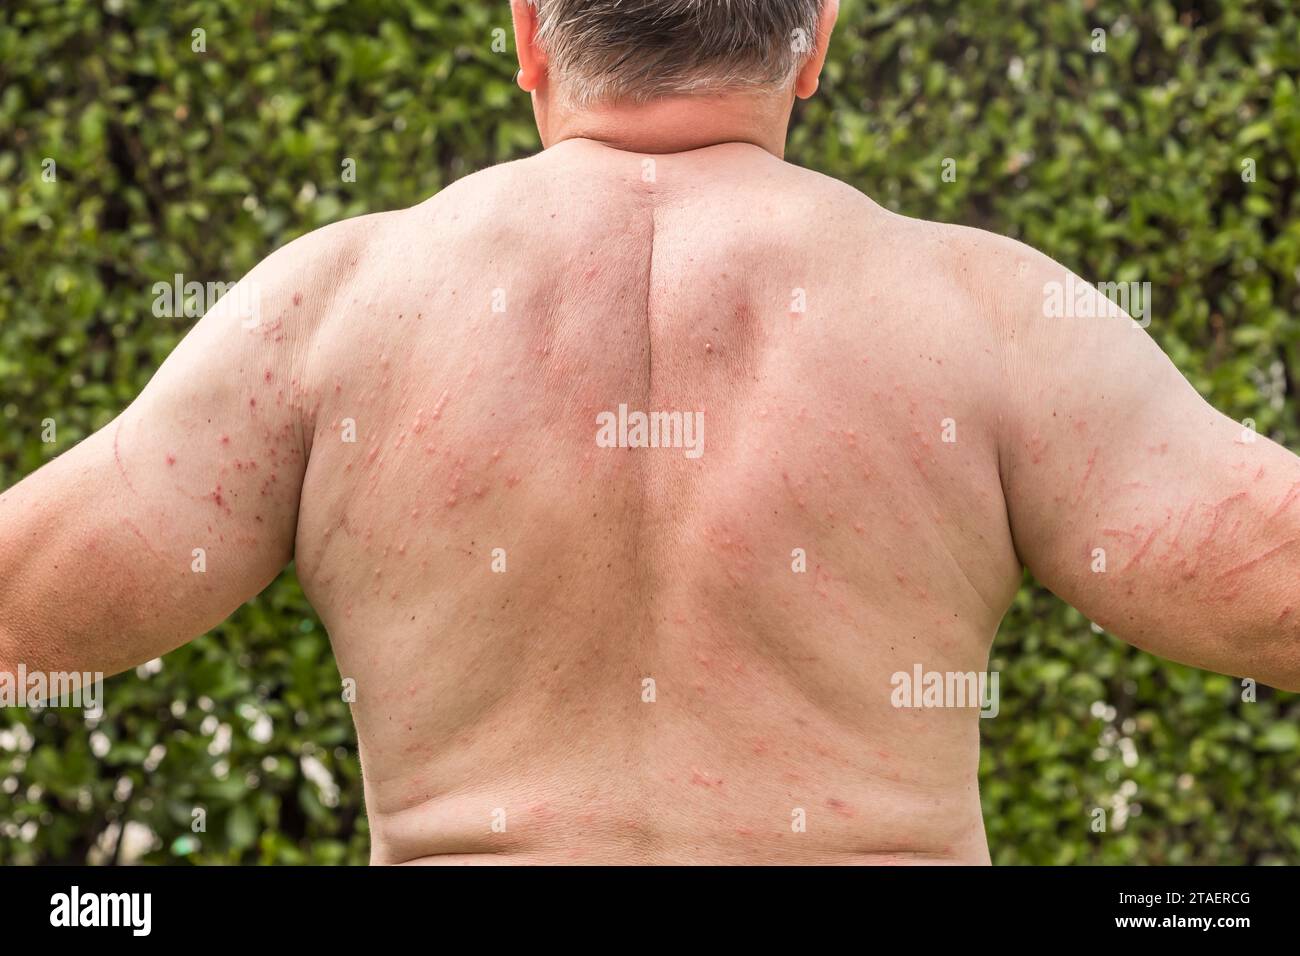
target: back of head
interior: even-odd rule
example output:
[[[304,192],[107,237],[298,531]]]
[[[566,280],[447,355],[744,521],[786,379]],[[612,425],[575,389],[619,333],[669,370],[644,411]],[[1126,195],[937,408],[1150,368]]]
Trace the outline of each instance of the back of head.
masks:
[[[528,0],[537,9],[537,42],[547,54],[551,75],[561,84],[571,105],[579,107],[600,103],[645,103],[659,98],[689,94],[774,89],[790,83],[814,50],[818,17],[824,0]]]

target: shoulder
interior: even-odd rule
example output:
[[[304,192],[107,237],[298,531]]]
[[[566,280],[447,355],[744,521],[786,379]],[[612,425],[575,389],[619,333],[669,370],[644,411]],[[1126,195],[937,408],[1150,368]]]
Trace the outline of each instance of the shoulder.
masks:
[[[234,291],[219,302],[214,312],[238,310],[245,328],[259,327],[266,331],[277,330],[294,338],[311,335],[330,313],[333,301],[363,269],[374,248],[399,228],[397,224],[403,212],[358,216],[320,227],[282,244],[264,258],[239,281]],[[256,311],[256,316],[244,315],[250,308]]]
[[[427,232],[432,228],[440,232],[456,231],[502,221],[547,183],[544,175],[530,157],[488,167],[451,182],[422,202],[404,211],[404,216],[393,224]]]
[[[926,249],[933,260],[935,268],[979,305],[981,314],[1001,327],[1019,325],[1041,314],[1046,290],[1065,281],[1070,274],[1067,268],[1040,251],[1016,239],[978,228],[916,220],[907,220],[909,230]]]
[[[1022,241],[979,228],[906,217],[873,205],[873,211],[864,219],[871,244],[891,274],[922,291],[924,299],[944,302],[946,312],[978,323],[988,334],[1001,338],[1014,338],[1019,331],[1041,330],[1045,306],[1056,288],[1084,286],[1067,267]]]
[[[996,291],[1005,293],[1039,277],[1062,271],[1064,267],[1022,242],[983,229],[916,218],[893,212],[853,185],[815,171],[783,163],[798,183],[798,192],[804,199],[804,213],[827,241],[855,244],[848,252],[857,253],[864,262],[907,276],[909,281],[945,286],[985,301]]]

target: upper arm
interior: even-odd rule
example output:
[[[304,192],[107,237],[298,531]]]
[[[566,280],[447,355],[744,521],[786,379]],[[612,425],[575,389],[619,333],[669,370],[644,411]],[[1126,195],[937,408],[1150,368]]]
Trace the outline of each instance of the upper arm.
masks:
[[[313,390],[303,371],[313,337],[342,272],[343,243],[337,225],[295,241],[266,259],[212,306],[165,362],[138,398],[115,420],[0,496],[0,664],[113,673],[163,653],[210,628],[267,585],[292,557],[298,502],[308,453]]]
[[[1125,314],[1088,316],[1088,305],[1069,310],[1082,315],[1058,316],[1052,283],[1084,285],[1055,262],[1008,240],[995,246],[990,275],[1001,278],[1006,312],[1001,318],[1006,403],[1001,442],[1002,474],[1013,538],[1019,555],[1037,579],[1102,626],[1131,643],[1171,659],[1292,688],[1300,687],[1300,457],[1210,408],[1139,325]],[[1089,289],[1092,306],[1102,305],[1100,294]]]

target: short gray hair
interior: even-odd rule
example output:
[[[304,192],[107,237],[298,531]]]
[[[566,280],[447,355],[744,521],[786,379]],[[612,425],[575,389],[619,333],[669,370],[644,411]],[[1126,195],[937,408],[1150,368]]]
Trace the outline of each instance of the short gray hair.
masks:
[[[664,96],[732,90],[775,88],[790,82],[813,51],[822,0],[528,0],[538,11],[537,41],[548,57],[550,75],[563,85],[568,98],[578,105],[626,101],[642,103]]]

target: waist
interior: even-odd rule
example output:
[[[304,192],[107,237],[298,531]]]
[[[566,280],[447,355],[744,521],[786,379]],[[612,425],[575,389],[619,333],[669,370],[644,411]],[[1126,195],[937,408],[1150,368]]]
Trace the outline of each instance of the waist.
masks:
[[[776,780],[756,779],[695,767],[659,780],[648,780],[643,772],[585,768],[565,780],[532,776],[450,792],[402,808],[382,809],[383,799],[368,786],[373,863],[443,865],[507,864],[574,865],[832,865],[987,864],[989,860],[975,780],[953,780],[951,786],[937,788],[883,780],[853,781],[835,773],[787,774]]]

